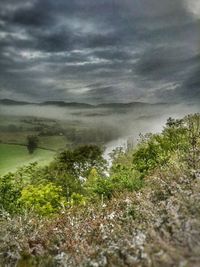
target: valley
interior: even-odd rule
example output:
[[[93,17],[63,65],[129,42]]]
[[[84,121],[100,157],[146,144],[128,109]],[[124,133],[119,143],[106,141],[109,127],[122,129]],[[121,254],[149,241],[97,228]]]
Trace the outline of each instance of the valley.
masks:
[[[198,112],[199,106],[168,105],[163,103],[154,104],[142,103],[129,103],[125,104],[121,103],[103,104],[95,106],[80,103],[48,102],[41,104],[34,104],[5,100],[0,100],[0,174],[4,174],[8,172],[16,169],[31,162],[37,162],[42,165],[49,163],[59,152],[85,144],[96,144],[100,146],[105,150],[104,155],[105,159],[109,161],[109,154],[117,147],[121,147],[134,146],[137,142],[140,133],[144,134],[148,132],[159,132],[167,118],[171,116],[177,118],[183,116],[184,114]],[[27,137],[32,135],[38,137],[38,149],[30,156],[27,149]]]

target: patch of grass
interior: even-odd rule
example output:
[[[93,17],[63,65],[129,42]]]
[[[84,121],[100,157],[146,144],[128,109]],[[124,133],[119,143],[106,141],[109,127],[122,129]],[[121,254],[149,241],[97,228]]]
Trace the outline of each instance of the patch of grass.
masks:
[[[18,168],[22,166],[36,161],[41,165],[45,165],[49,163],[53,158],[55,153],[51,151],[41,149],[37,149],[32,155],[29,154],[26,147],[24,146],[14,145],[0,144],[0,175],[6,174],[7,172],[14,171]]]
[[[27,141],[26,140],[27,136],[32,135],[33,135],[36,133],[32,131],[26,131],[22,132],[24,131],[15,132],[9,131],[4,131],[6,132],[1,132],[0,135],[0,140],[2,143],[19,144],[23,144],[25,145]]]

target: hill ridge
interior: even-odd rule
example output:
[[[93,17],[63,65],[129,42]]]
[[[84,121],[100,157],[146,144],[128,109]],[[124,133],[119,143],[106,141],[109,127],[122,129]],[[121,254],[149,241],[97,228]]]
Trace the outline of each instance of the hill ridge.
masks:
[[[12,106],[17,105],[17,106],[24,105],[38,105],[42,106],[42,105],[46,106],[50,105],[63,107],[67,107],[94,108],[107,108],[111,107],[116,108],[121,108],[138,106],[157,105],[165,105],[168,103],[155,103],[141,102],[137,101],[122,103],[124,102],[115,102],[96,104],[97,105],[87,103],[77,102],[69,102],[57,100],[53,100],[41,102],[38,103],[34,102],[21,101],[9,99],[0,99],[0,104],[4,105],[8,105]]]

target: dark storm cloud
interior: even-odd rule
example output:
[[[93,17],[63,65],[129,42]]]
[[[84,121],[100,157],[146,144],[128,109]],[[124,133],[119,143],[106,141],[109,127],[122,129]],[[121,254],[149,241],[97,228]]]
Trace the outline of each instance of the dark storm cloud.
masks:
[[[171,47],[165,47],[161,46],[163,47],[156,47],[148,49],[143,53],[138,61],[135,65],[135,72],[141,76],[142,76],[149,80],[159,81],[160,80],[166,80],[166,81],[179,79],[183,77],[178,77],[182,74],[181,73],[186,71],[187,61],[191,62],[184,50]]]
[[[101,102],[116,101],[126,102],[135,100],[154,101],[166,100],[171,101],[175,98],[181,101],[200,99],[199,92],[200,81],[199,76],[199,27],[200,9],[195,0],[104,0],[100,1],[94,0],[76,0],[72,1],[58,0],[31,0],[27,1],[1,0],[0,5],[0,97],[22,98],[37,101],[48,99],[65,99],[69,101]]]
[[[16,11],[10,19],[12,23],[15,23],[19,25],[33,27],[39,27],[42,25],[48,25],[50,22],[51,18],[48,13],[45,12],[41,9],[37,8],[37,6],[34,7],[34,8],[27,6],[29,7],[23,7],[19,9],[16,10]]]
[[[189,67],[191,68],[186,78],[183,82],[182,86],[179,87],[176,92],[177,97],[179,97],[183,100],[187,99],[187,100],[199,102],[200,98],[200,57],[198,56],[194,59],[193,60],[193,64],[188,66],[189,69]],[[198,63],[196,64],[194,63],[198,61]]]

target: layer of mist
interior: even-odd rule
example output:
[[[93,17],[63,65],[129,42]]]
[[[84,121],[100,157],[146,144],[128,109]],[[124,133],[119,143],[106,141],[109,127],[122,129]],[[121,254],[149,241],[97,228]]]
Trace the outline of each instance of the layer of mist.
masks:
[[[119,108],[116,106],[90,108],[66,107],[49,106],[30,105],[12,106],[0,105],[0,115],[4,116],[35,117],[55,120],[67,125],[67,124],[74,123],[82,125],[89,128],[104,129],[107,131],[111,128],[118,133],[118,137],[105,144],[106,147],[105,156],[108,157],[108,155],[114,148],[119,146],[126,147],[128,141],[134,144],[137,140],[140,133],[144,134],[148,132],[160,132],[162,129],[168,117],[179,118],[183,117],[188,114],[200,112],[200,107],[197,105],[188,105],[178,104],[174,105],[162,104],[151,105],[145,104],[124,108]]]

